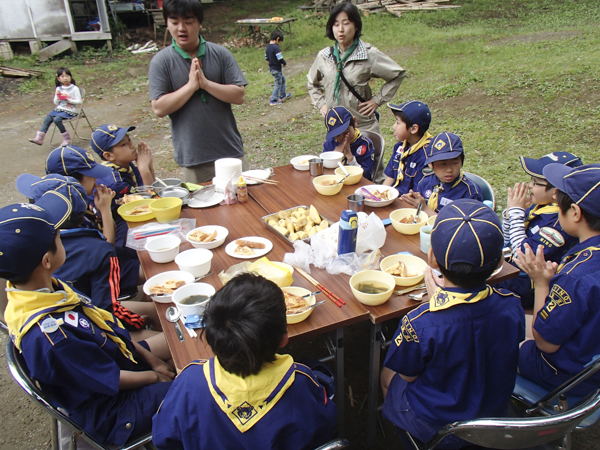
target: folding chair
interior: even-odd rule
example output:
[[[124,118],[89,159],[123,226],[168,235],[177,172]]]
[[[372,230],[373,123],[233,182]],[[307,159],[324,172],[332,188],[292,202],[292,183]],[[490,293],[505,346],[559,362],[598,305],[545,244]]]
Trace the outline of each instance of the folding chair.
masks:
[[[150,433],[131,439],[124,447],[108,446],[100,443],[93,437],[84,431],[80,426],[75,423],[60,409],[53,406],[46,397],[35,380],[30,377],[29,371],[21,354],[9,339],[6,344],[5,355],[8,367],[14,379],[23,389],[32,401],[45,409],[52,419],[52,446],[53,450],[58,450],[58,442],[57,421],[61,422],[72,429],[75,430],[72,435],[70,445],[70,450],[75,450],[77,447],[77,439],[81,436],[92,448],[100,450],[132,450],[139,446],[144,446],[151,443],[152,436]]]
[[[345,448],[349,446],[349,442],[347,440],[343,439],[337,439],[329,442],[321,446],[314,450],[335,450]]]
[[[480,188],[483,196],[483,200],[487,200],[492,202],[492,208],[495,212],[496,206],[496,199],[495,194],[492,187],[489,182],[483,178],[477,175],[467,172],[463,173]]]
[[[80,118],[84,118],[87,122],[88,125],[93,132],[94,129],[91,124],[83,108],[83,104],[85,99],[85,88],[79,87],[80,92],[82,100],[81,104],[77,106],[76,113],[77,111],[77,116],[69,119],[63,119],[63,124],[68,123],[70,124],[76,137],[82,140],[86,140],[90,138],[83,138],[77,133],[78,125]],[[53,139],[55,132],[57,128],[55,124],[51,137],[50,144],[52,144]],[[73,122],[75,122],[75,126],[73,126]]]
[[[384,138],[380,135],[372,132],[365,131],[361,133],[366,137],[372,141],[374,148],[374,163],[372,175],[372,179],[373,183],[378,184],[382,184],[385,179],[383,164],[383,158],[385,150],[385,142]]]

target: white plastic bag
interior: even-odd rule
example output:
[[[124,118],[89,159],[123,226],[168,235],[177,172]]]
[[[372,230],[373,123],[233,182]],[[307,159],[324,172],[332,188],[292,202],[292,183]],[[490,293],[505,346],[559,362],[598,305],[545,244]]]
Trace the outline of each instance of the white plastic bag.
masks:
[[[283,262],[292,266],[299,267],[309,273],[310,273],[310,264],[313,263],[313,252],[310,245],[300,240],[294,241],[294,253],[287,253],[284,255]]]
[[[188,232],[195,228],[196,219],[188,218],[184,218],[173,221],[169,223],[162,223],[152,222],[133,228],[128,229],[127,236],[126,246],[135,250],[140,251],[145,249],[145,245],[148,239],[149,238],[161,235],[173,235],[179,237],[183,243],[186,241],[186,236]]]

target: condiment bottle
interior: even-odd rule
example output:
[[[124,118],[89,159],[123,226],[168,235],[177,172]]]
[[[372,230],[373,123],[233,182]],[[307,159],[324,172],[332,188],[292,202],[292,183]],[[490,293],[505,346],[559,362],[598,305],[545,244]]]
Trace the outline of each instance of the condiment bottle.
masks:
[[[338,249],[337,248],[338,255],[356,252],[356,246],[358,226],[358,220],[357,213],[351,210],[344,210],[342,212],[339,224]]]
[[[240,176],[237,185],[237,196],[239,203],[243,203],[247,202],[248,198],[247,190],[247,186],[243,176]]]

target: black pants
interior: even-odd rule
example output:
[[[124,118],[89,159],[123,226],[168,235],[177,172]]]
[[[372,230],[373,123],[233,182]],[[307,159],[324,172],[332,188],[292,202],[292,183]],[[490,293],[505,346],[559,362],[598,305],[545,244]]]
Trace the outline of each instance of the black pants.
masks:
[[[40,130],[41,132],[46,133],[48,130],[51,124],[54,123],[57,127],[61,133],[64,133],[66,130],[62,122],[64,118],[57,116],[55,116],[47,115],[43,122],[42,126]]]

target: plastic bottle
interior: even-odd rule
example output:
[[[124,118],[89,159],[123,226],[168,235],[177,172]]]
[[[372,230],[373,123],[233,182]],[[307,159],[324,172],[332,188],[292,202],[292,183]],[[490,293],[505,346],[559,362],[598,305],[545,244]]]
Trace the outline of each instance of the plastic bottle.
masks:
[[[356,246],[358,226],[358,220],[357,213],[351,210],[344,210],[342,212],[339,224],[338,249],[338,255],[356,252]]]
[[[243,177],[241,176],[240,175],[237,185],[237,194],[238,202],[240,203],[244,203],[248,201],[247,187],[246,183]]]

